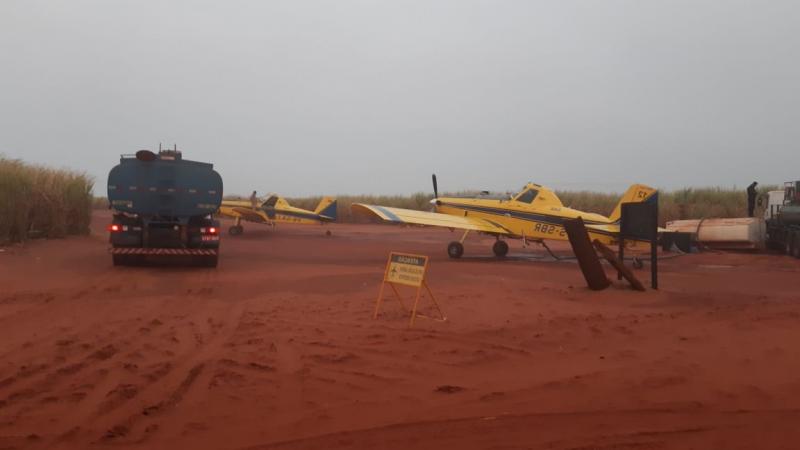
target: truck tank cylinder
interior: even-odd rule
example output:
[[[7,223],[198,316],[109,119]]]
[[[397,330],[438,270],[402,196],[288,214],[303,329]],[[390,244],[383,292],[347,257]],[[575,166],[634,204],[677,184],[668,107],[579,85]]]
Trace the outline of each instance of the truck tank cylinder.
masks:
[[[113,208],[120,212],[154,216],[190,217],[207,215],[216,211],[221,203],[223,190],[222,180],[211,164],[187,160],[172,155],[167,159],[160,155],[153,159],[156,155],[151,152],[139,151],[136,158],[123,157],[119,164],[110,171],[108,179],[108,198]]]
[[[780,223],[786,225],[796,225],[800,226],[800,205],[786,205],[781,209],[780,216]]]

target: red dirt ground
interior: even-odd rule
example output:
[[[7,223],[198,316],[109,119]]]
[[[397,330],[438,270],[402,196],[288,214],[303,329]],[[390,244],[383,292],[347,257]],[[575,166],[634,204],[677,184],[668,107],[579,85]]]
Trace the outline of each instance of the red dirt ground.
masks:
[[[452,262],[443,247],[456,236],[445,230],[400,228],[375,225],[334,225],[328,238],[321,227],[283,226],[274,231],[250,225],[242,237],[225,237],[219,269],[168,267],[112,267],[102,226],[107,217],[99,213],[92,236],[40,242],[2,249],[0,264],[0,449],[24,448],[281,449],[490,449],[793,449],[800,448],[800,261],[783,256],[713,253],[666,258],[661,263],[661,290],[638,293],[618,283],[604,292],[589,292],[574,261],[474,258]],[[386,302],[382,318],[370,318],[387,254],[391,250],[431,255],[430,285],[448,316],[448,322],[421,321],[411,330],[395,302]],[[469,238],[466,254],[489,254],[489,239]],[[512,254],[542,256],[541,250],[522,250],[512,242]]]

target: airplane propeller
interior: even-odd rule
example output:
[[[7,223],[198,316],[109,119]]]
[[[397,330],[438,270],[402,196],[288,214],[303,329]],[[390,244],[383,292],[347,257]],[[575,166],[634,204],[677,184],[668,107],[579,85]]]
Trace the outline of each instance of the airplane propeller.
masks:
[[[435,207],[439,204],[438,195],[438,186],[436,174],[432,174],[432,180],[434,195],[434,199],[430,200],[431,208],[431,212],[437,212]]]

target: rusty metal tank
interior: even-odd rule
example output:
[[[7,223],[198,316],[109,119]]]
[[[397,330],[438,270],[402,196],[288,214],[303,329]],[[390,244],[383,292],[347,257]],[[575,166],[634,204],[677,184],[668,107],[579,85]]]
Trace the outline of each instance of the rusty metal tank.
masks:
[[[765,221],[761,218],[713,218],[700,220],[680,220],[667,222],[666,227],[669,231],[693,233],[696,241],[704,244],[709,247],[724,249],[759,249],[764,247],[766,232]]]

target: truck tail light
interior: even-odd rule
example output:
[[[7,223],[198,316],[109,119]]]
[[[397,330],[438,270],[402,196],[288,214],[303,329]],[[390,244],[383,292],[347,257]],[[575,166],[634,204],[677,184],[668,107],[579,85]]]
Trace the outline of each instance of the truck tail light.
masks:
[[[117,224],[110,224],[108,227],[108,231],[112,232],[116,232],[121,231],[121,226]]]

